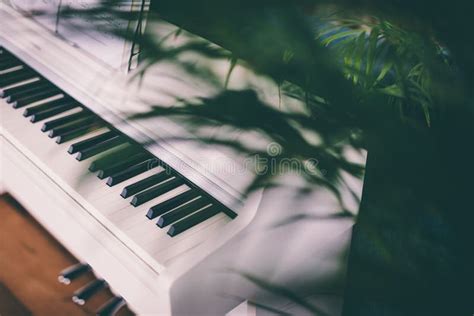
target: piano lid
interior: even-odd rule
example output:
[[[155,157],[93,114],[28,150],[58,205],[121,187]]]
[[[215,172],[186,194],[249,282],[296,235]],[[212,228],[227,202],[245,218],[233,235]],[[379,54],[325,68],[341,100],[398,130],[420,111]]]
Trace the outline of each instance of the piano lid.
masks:
[[[30,15],[44,27],[52,32],[56,31],[57,16],[59,5],[62,0],[46,0],[42,1],[38,0],[7,0],[6,3],[18,11],[26,15]],[[35,15],[36,12],[42,12],[42,14]]]
[[[129,64],[132,53],[132,44],[124,38],[131,38],[137,29],[137,25],[140,14],[130,15],[130,19],[118,19],[112,14],[107,14],[102,11],[96,15],[80,13],[100,7],[102,0],[9,0],[9,4],[18,11],[30,16],[45,28],[71,44],[82,49],[85,53],[90,54],[108,66],[126,73],[130,69]],[[107,4],[109,9],[126,14],[148,9],[148,0],[130,0]],[[118,33],[122,33],[124,37],[112,34],[109,29],[113,29]],[[91,28],[92,24],[101,28]],[[100,26],[96,21],[100,18]]]

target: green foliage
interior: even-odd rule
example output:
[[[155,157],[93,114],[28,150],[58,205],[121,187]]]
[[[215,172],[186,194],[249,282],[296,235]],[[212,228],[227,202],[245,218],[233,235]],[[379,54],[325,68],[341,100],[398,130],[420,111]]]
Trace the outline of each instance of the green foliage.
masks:
[[[418,34],[407,31],[385,20],[381,20],[374,17],[348,19],[331,17],[325,26],[319,30],[317,38],[324,45],[335,51],[341,61],[346,77],[356,85],[361,86],[364,94],[379,92],[389,97],[389,102],[396,103],[400,109],[417,106],[423,111],[427,126],[431,125],[430,113],[433,109],[431,78],[429,71],[425,54],[426,50],[441,51],[441,47],[432,39],[427,40]],[[439,61],[444,62],[443,56],[439,55]]]

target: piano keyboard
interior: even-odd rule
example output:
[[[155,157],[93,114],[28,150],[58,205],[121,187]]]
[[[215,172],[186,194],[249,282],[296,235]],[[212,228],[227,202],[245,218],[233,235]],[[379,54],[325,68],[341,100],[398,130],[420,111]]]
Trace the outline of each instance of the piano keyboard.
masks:
[[[103,120],[4,49],[0,49],[0,97],[16,111],[32,124],[42,125],[38,133],[43,133],[64,150],[64,155],[74,155],[78,163],[86,163],[89,173],[95,173],[101,185],[113,188],[117,200],[123,200],[128,200],[132,208],[140,209],[148,221],[155,221],[157,230],[166,229],[169,236],[174,237],[216,217],[220,214],[224,214],[231,219],[235,217],[236,213],[224,206],[158,158],[147,152],[144,148]],[[87,185],[88,198],[99,199],[102,189],[95,193],[92,187],[98,188],[98,184],[93,184],[89,181]],[[117,218],[131,213],[128,206],[112,215]],[[146,209],[140,208],[146,205]],[[135,219],[136,223],[141,222]],[[118,205],[123,205],[117,201]]]

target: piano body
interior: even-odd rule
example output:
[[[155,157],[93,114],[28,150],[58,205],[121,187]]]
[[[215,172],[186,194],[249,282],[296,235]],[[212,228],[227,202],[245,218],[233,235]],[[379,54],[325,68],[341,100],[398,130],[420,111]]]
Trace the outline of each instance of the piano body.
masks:
[[[268,306],[294,314],[309,314],[308,310],[286,298],[274,293],[254,280],[261,280],[290,290],[306,298],[328,315],[337,315],[340,311],[346,260],[353,218],[323,218],[340,210],[340,205],[324,187],[301,199],[292,185],[300,180],[288,175],[280,187],[261,189],[242,199],[243,193],[255,175],[245,164],[245,158],[232,151],[201,143],[183,126],[169,118],[162,117],[145,120],[127,120],[130,114],[149,110],[150,104],[171,104],[175,99],[153,88],[156,82],[166,91],[185,97],[212,93],[212,89],[195,82],[176,81],[177,71],[172,65],[158,65],[146,74],[141,85],[122,70],[113,67],[55,34],[31,18],[22,14],[6,3],[0,5],[0,72],[1,190],[11,194],[78,259],[89,264],[97,275],[105,280],[117,295],[123,297],[134,312],[141,315],[224,315],[246,301],[256,303],[257,309],[236,309],[237,314],[272,314],[269,310],[257,306]],[[277,87],[238,68],[234,85],[239,86],[239,80],[259,81],[269,99],[278,100]],[[349,189],[361,195],[362,181],[347,178],[351,186],[343,195],[348,209],[357,212],[358,204]],[[111,165],[97,158],[105,152],[121,157]],[[302,214],[325,219],[290,222],[292,218]],[[161,30],[166,33],[177,27],[163,22]],[[229,65],[216,64],[224,77]],[[364,162],[366,157],[351,153],[358,162]],[[226,131],[218,127],[213,132]]]

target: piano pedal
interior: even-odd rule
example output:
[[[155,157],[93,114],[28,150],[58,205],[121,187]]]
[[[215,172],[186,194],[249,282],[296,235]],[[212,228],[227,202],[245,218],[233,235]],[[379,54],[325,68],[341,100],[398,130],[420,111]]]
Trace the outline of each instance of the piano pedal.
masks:
[[[111,296],[112,293],[106,294],[106,292],[99,294],[99,292],[109,287],[108,283],[102,279],[95,279],[73,292],[72,301],[79,306],[85,305],[90,298],[92,305],[87,308],[97,308],[95,314],[102,316],[112,316],[121,310],[120,314],[127,315],[133,315],[133,313],[128,309],[126,301],[120,296]],[[58,274],[58,282],[68,285],[77,279],[93,270],[87,263],[78,263],[64,269]],[[104,296],[108,296],[108,298],[104,298]],[[102,305],[98,305],[99,301]],[[97,297],[93,297],[97,294]]]
[[[124,299],[120,297],[114,297],[110,299],[97,310],[96,313],[97,316],[111,316],[116,314],[126,303]]]
[[[105,280],[99,279],[98,279],[88,283],[84,286],[74,292],[72,297],[72,301],[77,304],[80,305],[84,305],[88,299],[101,290],[107,287],[108,287],[108,285]]]
[[[75,279],[79,277],[92,269],[90,268],[89,264],[79,263],[65,269],[61,271],[58,277],[58,281],[61,283],[68,285],[69,284]]]

